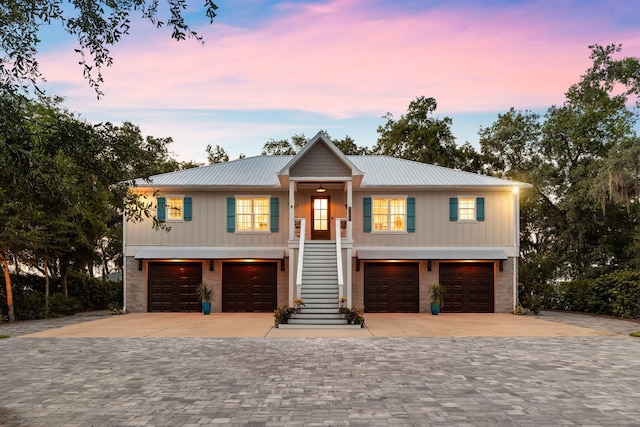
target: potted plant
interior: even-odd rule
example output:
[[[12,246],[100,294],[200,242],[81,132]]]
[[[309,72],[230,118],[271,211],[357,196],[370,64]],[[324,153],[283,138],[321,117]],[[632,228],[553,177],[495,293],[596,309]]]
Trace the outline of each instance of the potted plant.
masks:
[[[347,310],[346,314],[346,318],[349,324],[359,324],[363,329],[365,320],[363,316],[364,312],[364,308],[353,307],[350,309],[345,309]]]
[[[431,302],[430,306],[432,315],[438,315],[441,307],[444,305],[444,299],[445,287],[440,284],[435,284],[430,286],[430,292]]]
[[[343,319],[346,319],[347,314],[350,310],[346,307],[347,298],[345,296],[341,296],[340,299],[339,311],[342,316]]]
[[[274,322],[276,329],[281,324],[288,324],[288,321],[292,314],[294,314],[297,310],[296,308],[285,305],[274,310]]]
[[[296,298],[294,299],[294,303],[296,306],[296,312],[299,313],[300,313],[302,305],[303,306],[305,306],[304,299],[300,298]]]
[[[208,288],[206,284],[202,282],[199,286],[197,290],[198,296],[202,303],[202,311],[204,315],[209,315],[211,312],[211,306],[212,290]]]

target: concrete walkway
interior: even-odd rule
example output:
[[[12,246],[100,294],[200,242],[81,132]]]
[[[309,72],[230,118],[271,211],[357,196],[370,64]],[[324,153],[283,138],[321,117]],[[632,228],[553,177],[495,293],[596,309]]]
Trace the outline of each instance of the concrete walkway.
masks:
[[[639,323],[589,316],[547,312],[540,316],[482,315],[366,315],[367,328],[356,332],[363,336],[321,338],[309,336],[298,338],[273,334],[304,332],[271,328],[272,316],[133,315],[113,316],[96,314],[0,326],[0,333],[13,337],[0,340],[0,379],[0,425],[9,427],[54,426],[199,426],[222,425],[273,426],[335,426],[441,425],[484,426],[595,425],[640,426],[640,339],[629,337],[626,331],[640,330]],[[183,336],[193,326],[216,336],[196,337]],[[253,333],[260,337],[237,337],[236,326],[245,322],[244,334]],[[99,337],[72,336],[84,329]]]
[[[554,312],[547,312],[540,316],[516,316],[509,314],[442,314],[435,316],[428,314],[366,314],[366,328],[345,330],[333,329],[279,329],[274,327],[272,313],[217,313],[207,316],[197,313],[140,313],[117,316],[99,315],[80,317],[78,323],[47,328],[41,331],[15,331],[12,335],[11,326],[0,327],[0,335],[4,329],[7,335],[34,337],[116,338],[171,337],[245,337],[249,338],[270,337],[352,337],[356,338],[375,337],[432,337],[465,336],[602,336],[628,333],[640,329],[640,323],[600,317]]]

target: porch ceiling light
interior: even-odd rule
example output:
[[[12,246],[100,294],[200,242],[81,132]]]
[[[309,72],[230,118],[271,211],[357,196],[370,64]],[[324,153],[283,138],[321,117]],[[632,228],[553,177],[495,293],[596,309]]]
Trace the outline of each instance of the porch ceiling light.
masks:
[[[321,184],[320,187],[316,189],[316,192],[319,193],[324,193],[326,190]]]

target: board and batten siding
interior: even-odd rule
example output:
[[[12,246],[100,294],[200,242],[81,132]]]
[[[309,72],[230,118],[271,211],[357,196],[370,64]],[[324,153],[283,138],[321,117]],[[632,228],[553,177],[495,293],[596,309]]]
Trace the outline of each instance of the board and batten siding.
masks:
[[[152,219],[146,219],[140,223],[127,222],[127,246],[150,245],[168,245],[172,246],[189,245],[218,246],[245,246],[249,247],[268,246],[286,246],[288,241],[288,192],[269,192],[263,195],[280,198],[278,219],[279,223],[278,232],[261,232],[235,233],[227,232],[227,198],[244,195],[249,196],[262,196],[259,192],[176,192],[166,192],[167,195],[181,195],[192,198],[192,220],[183,222],[165,222],[170,227],[170,231],[156,230],[152,229]],[[149,199],[155,204],[155,199],[149,195]]]
[[[448,192],[390,192],[384,191],[354,192],[353,238],[358,246],[419,247],[500,247],[513,246],[514,242],[513,202],[514,197],[511,191],[476,192],[463,190]],[[415,198],[415,233],[363,233],[363,198],[375,196],[392,196],[396,194]],[[449,198],[462,196],[484,197],[485,221],[450,221],[449,210]]]

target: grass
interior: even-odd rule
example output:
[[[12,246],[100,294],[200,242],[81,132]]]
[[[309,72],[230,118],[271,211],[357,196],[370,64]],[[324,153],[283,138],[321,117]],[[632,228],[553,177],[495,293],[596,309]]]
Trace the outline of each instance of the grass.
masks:
[[[630,333],[630,336],[636,337],[640,338],[640,331],[638,331]]]
[[[10,338],[10,336],[6,335],[0,335],[0,339]]]

